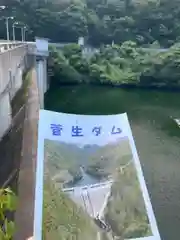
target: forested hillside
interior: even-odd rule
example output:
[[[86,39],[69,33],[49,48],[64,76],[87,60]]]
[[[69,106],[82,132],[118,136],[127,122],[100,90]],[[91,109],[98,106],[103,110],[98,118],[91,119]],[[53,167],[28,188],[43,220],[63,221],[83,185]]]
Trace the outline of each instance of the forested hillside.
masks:
[[[79,167],[83,167],[84,171],[89,173],[90,175],[95,176],[100,179],[104,177],[108,177],[113,174],[117,166],[126,164],[132,159],[132,155],[128,139],[126,139],[112,144],[99,147],[98,145],[86,145],[81,148],[74,144],[68,144],[63,142],[59,142],[48,140],[45,141],[45,171],[47,168],[47,174],[50,175],[53,180],[62,187],[64,184],[71,183],[79,181],[82,177],[82,172]]]
[[[30,0],[1,0],[0,3],[7,6],[7,8],[1,11],[1,16],[14,16],[16,21],[19,21],[25,24],[29,27],[28,36],[29,39],[33,39],[34,36],[39,36],[48,37],[50,40],[58,42],[76,42],[79,36],[85,36],[88,42],[93,45],[99,45],[102,43],[108,44],[113,41],[119,44],[122,42],[129,40],[137,42],[137,44],[144,45],[158,41],[162,47],[168,47],[178,41],[180,37],[180,0],[103,0]],[[6,38],[5,24],[3,24],[1,19],[0,30],[0,38]],[[20,30],[18,30],[20,39]]]
[[[145,49],[138,47],[136,43],[131,41],[125,41],[121,45],[105,46],[100,48],[99,52],[89,57],[83,55],[79,46],[75,44],[66,46],[60,50],[52,49],[51,55],[53,60],[53,69],[54,75],[51,80],[52,93],[54,88],[61,84],[84,83],[99,84],[97,85],[105,84],[111,86],[127,86],[150,87],[169,88],[174,89],[180,87],[180,48],[179,44],[175,44],[167,51],[160,52],[155,49]],[[51,98],[51,89],[47,96]],[[154,48],[154,45],[150,46]]]
[[[26,25],[28,29],[26,39],[33,40],[35,36],[46,37],[51,41],[56,42],[76,42],[80,36],[84,37],[87,44],[100,47],[100,52],[90,57],[82,56],[81,49],[76,46],[67,47],[58,52],[55,49],[52,54],[54,63],[53,70],[55,79],[52,79],[51,83],[59,82],[57,83],[86,83],[116,85],[128,85],[176,88],[180,86],[180,52],[179,48],[180,32],[180,0],[92,0],[26,0],[0,0],[1,4],[7,7],[0,10],[1,16],[14,16],[13,20],[9,19],[11,39],[12,39],[12,24],[16,21]],[[167,52],[149,51],[144,51],[143,48],[170,48]],[[5,24],[0,24],[0,38],[6,38],[6,31]],[[16,37],[21,39],[21,34],[20,29],[16,29]]]
[[[138,179],[128,138],[120,138],[116,141],[102,146],[94,145],[86,145],[80,147],[74,144],[70,144],[48,140],[45,141],[45,161],[44,168],[45,172],[44,179],[44,239],[62,240],[69,239],[75,239],[82,240],[85,238],[88,240],[95,239],[104,240],[113,238],[108,238],[108,232],[105,237],[97,238],[97,228],[88,215],[83,209],[78,207],[77,201],[73,202],[82,189],[76,190],[68,196],[62,191],[63,183],[72,182],[71,187],[76,187],[78,181],[77,177],[78,168],[83,168],[82,178],[86,178],[86,183],[84,183],[83,188],[88,185],[92,184],[91,180],[87,180],[87,178],[96,178],[96,183],[109,179],[113,179],[112,186],[107,205],[104,212],[104,218],[111,228],[111,234],[119,237],[116,239],[126,239],[142,237],[152,235],[140,188]],[[95,207],[95,200],[92,200],[92,206]],[[86,195],[87,193],[83,196],[89,196],[93,199],[92,195]],[[90,194],[91,190],[85,190]],[[99,197],[102,197],[103,193],[100,193]]]
[[[43,240],[59,240],[72,239],[85,240],[83,239],[89,240],[96,239],[98,230],[96,226],[86,213],[80,208],[67,196],[59,189],[54,186],[53,182],[46,178],[44,183],[43,210]]]

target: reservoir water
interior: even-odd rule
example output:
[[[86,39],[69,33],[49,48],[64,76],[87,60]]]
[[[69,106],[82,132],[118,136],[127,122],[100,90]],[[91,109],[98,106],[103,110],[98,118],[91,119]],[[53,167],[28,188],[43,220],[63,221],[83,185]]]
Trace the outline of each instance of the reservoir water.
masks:
[[[95,178],[89,174],[86,173],[82,167],[81,169],[82,176],[81,180],[78,181],[72,186],[77,187],[84,186],[98,183],[99,182],[98,179]]]
[[[61,87],[46,95],[45,103],[46,109],[61,112],[83,114],[113,114],[127,112],[128,114],[143,170],[144,175],[157,221],[162,240],[175,240],[180,239],[180,129],[171,118],[180,118],[180,93],[176,92],[155,91],[139,90],[135,89],[131,90],[124,90],[117,88],[85,86],[79,86]]]

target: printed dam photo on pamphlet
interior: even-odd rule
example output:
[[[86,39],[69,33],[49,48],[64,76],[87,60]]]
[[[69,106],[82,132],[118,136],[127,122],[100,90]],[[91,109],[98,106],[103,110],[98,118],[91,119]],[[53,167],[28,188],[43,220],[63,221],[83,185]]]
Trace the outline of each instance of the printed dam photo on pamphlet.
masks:
[[[146,209],[140,185],[138,178],[129,138],[125,136],[119,136],[114,140],[100,145],[96,142],[88,144],[71,143],[63,142],[63,138],[59,140],[44,139],[44,163],[43,196],[43,240],[114,240],[139,239],[148,237],[153,235]]]

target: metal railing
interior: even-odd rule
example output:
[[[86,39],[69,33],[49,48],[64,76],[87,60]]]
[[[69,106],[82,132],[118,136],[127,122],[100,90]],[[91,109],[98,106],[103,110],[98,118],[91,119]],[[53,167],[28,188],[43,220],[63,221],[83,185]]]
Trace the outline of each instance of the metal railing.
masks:
[[[6,42],[2,43],[0,41],[0,53],[7,51],[14,48],[22,45],[22,42],[18,42],[8,43],[4,43]]]

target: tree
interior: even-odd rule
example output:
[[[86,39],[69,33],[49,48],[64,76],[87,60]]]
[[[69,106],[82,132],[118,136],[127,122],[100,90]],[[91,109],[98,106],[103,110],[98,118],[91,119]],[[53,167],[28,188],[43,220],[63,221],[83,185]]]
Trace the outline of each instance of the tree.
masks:
[[[122,85],[147,86],[168,87],[180,87],[180,55],[179,44],[172,46],[169,51],[164,51],[160,52],[155,48],[147,49],[138,47],[136,43],[131,41],[127,41],[119,45],[114,45],[102,46],[99,52],[86,60],[77,44],[68,45],[61,50],[53,52],[53,54],[55,65],[55,73],[57,76],[58,81],[65,80],[68,82],[74,82],[78,83],[83,81],[101,84]],[[151,46],[155,46],[159,43],[155,43]]]
[[[25,23],[33,32],[28,37],[32,39],[37,35],[47,37],[53,41],[62,42],[77,42],[78,36],[86,36],[87,41],[93,45],[100,46],[102,43],[109,44],[113,41],[118,44],[119,44],[125,41],[136,41],[138,45],[146,45],[151,44],[156,41],[158,41],[161,47],[168,47],[179,41],[180,31],[180,0],[174,0],[170,1],[166,0],[99,0],[92,1],[88,0],[74,0],[62,1],[52,0],[54,1],[44,0],[26,0],[20,1],[14,0],[4,1],[4,3],[7,7],[5,11],[3,11],[3,15],[9,15],[13,14],[16,20]],[[3,23],[0,27],[0,37],[5,38],[6,32]],[[20,39],[20,34],[17,35]]]

